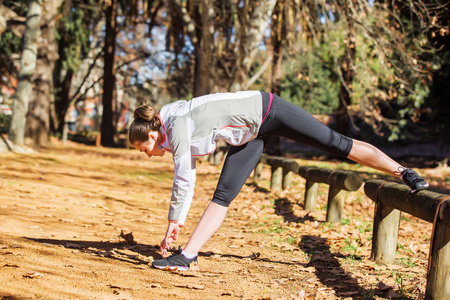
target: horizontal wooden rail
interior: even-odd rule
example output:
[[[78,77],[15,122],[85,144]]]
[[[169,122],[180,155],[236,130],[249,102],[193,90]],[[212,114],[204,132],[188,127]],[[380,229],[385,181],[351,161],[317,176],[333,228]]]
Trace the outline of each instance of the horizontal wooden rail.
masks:
[[[361,186],[363,182],[362,177],[358,174],[354,172],[341,170],[334,170],[321,168],[309,167],[299,167],[298,174],[304,178],[315,182],[322,183],[335,186],[337,188],[348,191],[354,191],[358,190]]]
[[[430,245],[430,254],[428,270],[428,278],[425,299],[450,299],[450,196],[429,191],[423,191],[412,194],[406,185],[380,180],[373,179],[366,182],[364,188],[365,194],[376,203],[373,231],[373,237],[371,258],[381,264],[392,264],[395,259],[395,253],[397,249],[400,218],[401,211],[408,213],[421,219],[429,222],[434,223],[433,233]]]
[[[305,209],[312,211],[315,210],[317,199],[318,183],[324,183],[329,185],[329,189],[327,207],[327,214],[326,221],[331,222],[340,223],[341,221],[345,200],[345,195],[346,191],[356,191],[361,187],[363,180],[361,176],[355,172],[340,170],[333,170],[320,168],[306,167],[300,167],[298,171],[299,175],[306,179],[305,200]]]
[[[442,198],[446,196],[446,195],[429,191],[412,194],[406,185],[374,179],[373,179],[366,182],[364,188],[365,194],[375,202],[378,190],[378,198],[382,200],[384,204],[417,217],[421,219],[432,223],[434,220],[437,207]],[[450,218],[442,221],[448,226],[450,226]]]

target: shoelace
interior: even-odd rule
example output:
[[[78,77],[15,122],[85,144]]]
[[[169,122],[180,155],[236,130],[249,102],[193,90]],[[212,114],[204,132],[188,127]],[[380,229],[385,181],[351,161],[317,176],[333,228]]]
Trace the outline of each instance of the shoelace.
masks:
[[[179,245],[177,250],[171,250],[174,252],[167,258],[180,255],[182,252],[182,247],[180,246]]]
[[[406,181],[411,182],[415,180],[420,178],[418,174],[413,171],[409,169],[405,169],[402,174],[402,178]]]

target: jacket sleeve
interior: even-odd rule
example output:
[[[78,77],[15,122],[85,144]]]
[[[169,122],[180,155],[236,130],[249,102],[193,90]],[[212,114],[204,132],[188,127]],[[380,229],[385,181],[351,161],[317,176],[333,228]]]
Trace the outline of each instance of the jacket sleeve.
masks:
[[[179,223],[184,224],[193,199],[196,177],[196,163],[195,158],[191,157],[190,145],[192,124],[189,118],[185,117],[176,117],[171,120],[167,129],[167,135],[173,150],[172,151],[174,163],[174,179],[168,219]]]

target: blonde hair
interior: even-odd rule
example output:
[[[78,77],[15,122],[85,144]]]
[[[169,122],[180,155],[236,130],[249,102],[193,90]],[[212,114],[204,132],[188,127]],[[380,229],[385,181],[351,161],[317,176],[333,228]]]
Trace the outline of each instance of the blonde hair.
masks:
[[[133,115],[134,119],[129,127],[128,134],[128,140],[129,144],[133,146],[137,142],[141,143],[148,140],[148,135],[150,131],[157,131],[161,128],[161,123],[158,115],[158,111],[154,108],[150,106],[146,105],[139,105],[135,110]]]

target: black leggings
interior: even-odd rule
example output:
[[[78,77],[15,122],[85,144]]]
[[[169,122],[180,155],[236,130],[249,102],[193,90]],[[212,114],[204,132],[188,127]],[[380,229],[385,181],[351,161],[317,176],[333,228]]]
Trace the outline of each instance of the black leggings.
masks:
[[[212,201],[227,208],[231,202],[238,194],[246,181],[257,164],[263,152],[265,144],[271,136],[276,136],[285,137],[295,141],[313,146],[333,154],[347,157],[352,147],[353,143],[351,139],[336,132],[320,122],[307,112],[301,108],[288,102],[277,95],[273,95],[273,100],[270,106],[270,94],[262,92],[263,100],[263,116],[266,116],[260,128],[258,136],[247,143],[240,146],[231,146],[226,157],[223,167]]]

